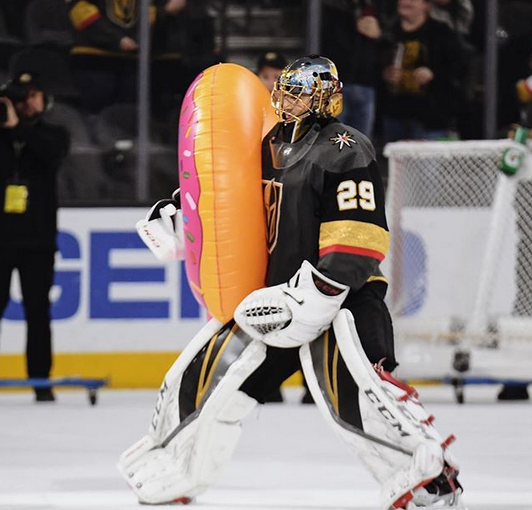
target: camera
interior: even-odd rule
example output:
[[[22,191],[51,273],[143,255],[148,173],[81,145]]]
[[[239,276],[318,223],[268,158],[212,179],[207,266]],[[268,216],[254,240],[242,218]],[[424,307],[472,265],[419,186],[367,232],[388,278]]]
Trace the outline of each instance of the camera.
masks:
[[[12,81],[8,81],[0,86],[0,97],[6,97],[14,104],[25,101],[29,94],[29,87],[25,84],[17,83]],[[0,102],[0,124],[6,123],[8,115],[7,105]]]

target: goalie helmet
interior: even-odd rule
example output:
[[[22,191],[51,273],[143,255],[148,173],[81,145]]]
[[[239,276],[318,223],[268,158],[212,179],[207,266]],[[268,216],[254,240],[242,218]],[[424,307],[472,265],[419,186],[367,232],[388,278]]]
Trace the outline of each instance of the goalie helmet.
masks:
[[[342,87],[335,64],[327,58],[315,54],[298,59],[285,67],[275,84],[271,97],[271,102],[280,120],[285,123],[298,122],[310,115],[315,115],[319,117],[335,117],[342,112]]]

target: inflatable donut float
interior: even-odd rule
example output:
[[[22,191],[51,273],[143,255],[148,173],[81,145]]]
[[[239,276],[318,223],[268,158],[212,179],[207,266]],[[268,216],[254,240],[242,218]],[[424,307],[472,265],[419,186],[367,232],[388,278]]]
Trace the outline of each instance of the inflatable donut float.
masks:
[[[233,64],[219,64],[204,71],[196,78],[187,91],[180,113],[178,154],[181,195],[185,235],[185,263],[187,277],[195,297],[213,317],[224,323],[232,319],[235,308],[246,295],[264,285],[267,263],[266,228],[263,203],[261,168],[261,140],[277,122],[268,91],[256,76],[246,68]]]

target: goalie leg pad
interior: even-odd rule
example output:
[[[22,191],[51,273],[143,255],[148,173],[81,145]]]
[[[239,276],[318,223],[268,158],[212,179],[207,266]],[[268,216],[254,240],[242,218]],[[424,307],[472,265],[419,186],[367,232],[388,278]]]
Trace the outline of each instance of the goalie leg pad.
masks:
[[[240,421],[256,406],[256,401],[239,390],[244,380],[265,360],[266,348],[261,342],[254,341],[232,324],[228,324],[205,342],[205,335],[200,340],[196,337],[182,353],[183,363],[172,367],[168,373],[160,393],[149,434],[121,455],[118,468],[141,502],[149,504],[159,504],[171,502],[184,498],[192,498],[204,492],[216,479],[231,456],[237,444],[241,430]],[[195,411],[186,414],[191,405],[183,406],[182,400],[187,400],[188,395],[194,395]],[[190,376],[195,371],[200,371],[199,379]],[[188,387],[197,382],[197,387]]]
[[[318,407],[327,421],[334,429],[359,455],[381,485],[383,508],[387,510],[405,508],[414,500],[421,488],[442,477],[455,487],[456,495],[462,490],[456,481],[457,467],[447,454],[441,437],[432,425],[433,417],[428,415],[418,400],[414,389],[402,384],[382,369],[373,367],[367,358],[358,337],[352,315],[346,310],[342,310],[333,323],[333,329],[312,344],[301,348],[300,355],[305,376]],[[354,396],[339,402],[334,380],[337,375],[330,372],[341,365],[338,361],[331,363],[335,356],[343,361],[354,386]],[[354,415],[346,412],[345,408],[352,399],[358,400],[358,413]],[[334,347],[325,348],[325,342],[334,343]],[[325,359],[329,352],[329,360]]]
[[[161,385],[153,413],[149,431],[149,435],[152,437],[155,444],[160,444],[169,432],[174,429],[180,423],[182,416],[179,407],[179,398],[183,376],[186,371],[193,361],[199,354],[211,341],[222,333],[225,328],[220,322],[215,319],[211,319],[196,335],[187,345],[185,349],[178,357],[166,374]]]

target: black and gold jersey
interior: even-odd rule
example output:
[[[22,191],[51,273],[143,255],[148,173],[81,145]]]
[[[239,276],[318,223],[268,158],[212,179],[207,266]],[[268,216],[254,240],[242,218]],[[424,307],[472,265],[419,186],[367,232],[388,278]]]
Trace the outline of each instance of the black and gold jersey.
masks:
[[[120,40],[126,36],[137,39],[137,35],[140,5],[139,0],[65,0],[68,7],[69,17],[75,32],[75,45],[72,53],[107,54],[119,51]],[[150,21],[154,24],[157,14],[157,1],[150,0]]]
[[[315,123],[301,139],[294,143],[283,143],[283,126],[279,124],[264,138],[262,151],[264,196],[268,231],[269,260],[266,285],[273,286],[286,281],[295,274],[303,260],[307,260],[330,278],[350,286],[353,292],[359,289],[369,280],[385,280],[378,267],[388,251],[389,236],[384,207],[384,191],[372,144],[363,134],[333,119],[320,123]]]

